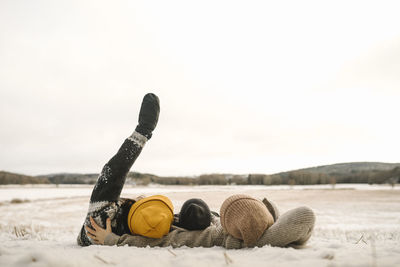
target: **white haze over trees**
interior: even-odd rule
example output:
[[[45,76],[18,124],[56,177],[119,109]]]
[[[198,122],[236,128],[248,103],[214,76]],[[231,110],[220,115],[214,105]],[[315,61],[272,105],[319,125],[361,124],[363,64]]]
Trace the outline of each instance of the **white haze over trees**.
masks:
[[[270,173],[339,162],[367,161],[398,162],[400,127],[397,119],[400,109],[400,26],[399,5],[397,1],[336,1],[329,3],[318,1],[101,1],[1,0],[0,8],[0,170],[34,175],[56,172],[98,172],[135,127],[142,96],[149,91],[158,94],[161,100],[161,113],[158,127],[134,167],[135,171],[167,175],[195,175],[214,172],[237,173]]]

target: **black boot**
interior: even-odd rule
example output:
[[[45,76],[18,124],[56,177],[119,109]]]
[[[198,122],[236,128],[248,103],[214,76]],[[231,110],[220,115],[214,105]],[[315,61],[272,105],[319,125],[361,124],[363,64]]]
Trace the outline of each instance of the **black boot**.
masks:
[[[148,139],[150,139],[153,131],[157,125],[160,109],[159,99],[154,93],[149,93],[144,96],[141,107],[139,115],[138,125],[135,130],[137,132],[143,135]]]

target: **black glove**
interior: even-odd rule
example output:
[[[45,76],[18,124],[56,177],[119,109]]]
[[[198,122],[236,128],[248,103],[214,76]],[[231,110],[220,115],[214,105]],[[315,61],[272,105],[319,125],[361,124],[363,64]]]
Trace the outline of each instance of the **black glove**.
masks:
[[[149,93],[144,96],[141,107],[138,121],[139,123],[135,130],[137,132],[143,135],[148,139],[151,139],[152,133],[155,128],[157,124],[160,110],[159,98],[155,94]]]

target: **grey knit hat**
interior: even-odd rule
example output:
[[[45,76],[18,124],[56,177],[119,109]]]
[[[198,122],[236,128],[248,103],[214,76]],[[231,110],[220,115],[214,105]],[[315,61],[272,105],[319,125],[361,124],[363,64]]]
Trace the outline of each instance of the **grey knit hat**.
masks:
[[[273,216],[264,204],[264,203],[248,195],[240,194],[233,195],[226,199],[222,205],[220,210],[221,222],[223,229],[234,237],[243,240],[246,246],[254,246],[266,229],[271,226],[274,222]]]

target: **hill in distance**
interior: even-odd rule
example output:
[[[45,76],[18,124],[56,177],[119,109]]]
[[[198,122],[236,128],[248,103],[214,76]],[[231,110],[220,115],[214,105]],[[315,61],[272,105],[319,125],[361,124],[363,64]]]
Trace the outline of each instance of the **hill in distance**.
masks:
[[[397,167],[400,167],[400,163],[393,163],[371,162],[351,162],[349,163],[340,163],[328,165],[324,165],[315,167],[305,168],[284,172],[281,173],[287,173],[295,171],[304,171],[313,173],[336,174],[349,174],[357,172],[370,171],[386,171],[391,170]]]
[[[208,174],[197,177],[161,177],[156,175],[134,172],[129,173],[127,179],[127,184],[146,184],[151,183],[172,184],[176,185],[183,184],[209,184],[214,185],[231,183],[240,184],[288,184],[290,179],[295,180],[295,184],[302,184],[329,183],[330,178],[335,178],[336,182],[377,183],[382,183],[394,177],[397,181],[400,177],[400,163],[364,162],[351,162],[349,163],[342,163],[306,168],[273,174],[268,175],[264,174],[235,175],[229,174]],[[74,173],[61,173],[32,176],[0,171],[0,184],[94,184],[98,177],[97,173],[86,174]]]
[[[48,184],[51,182],[45,177],[36,177],[32,176],[13,173],[2,171],[0,171],[0,184]]]

